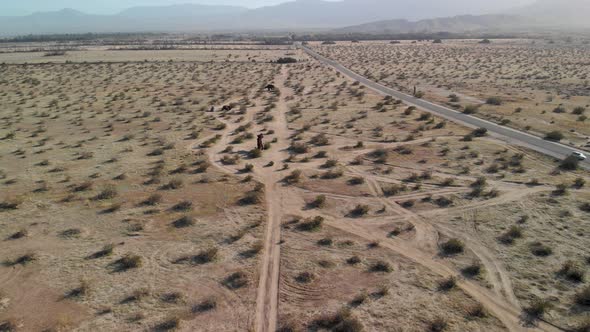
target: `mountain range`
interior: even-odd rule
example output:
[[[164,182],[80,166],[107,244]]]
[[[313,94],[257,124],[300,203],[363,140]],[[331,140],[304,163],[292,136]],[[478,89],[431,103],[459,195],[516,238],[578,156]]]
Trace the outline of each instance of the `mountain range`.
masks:
[[[26,16],[12,17],[0,17],[0,35],[8,36],[29,34],[131,32],[221,32],[251,30],[288,30],[293,31],[317,29],[325,31],[374,33],[392,32],[399,33],[420,31],[435,32],[439,31],[458,32],[465,30],[497,30],[514,27],[535,26],[561,26],[584,27],[590,26],[590,21],[585,17],[590,11],[590,0],[539,0],[528,6],[520,8],[509,8],[509,0],[489,1],[485,7],[469,5],[479,1],[454,0],[345,0],[341,1],[297,0],[273,6],[250,9],[244,7],[188,4],[157,7],[134,7],[113,15],[96,15],[83,13],[72,9],[65,9],[54,12],[41,12]]]

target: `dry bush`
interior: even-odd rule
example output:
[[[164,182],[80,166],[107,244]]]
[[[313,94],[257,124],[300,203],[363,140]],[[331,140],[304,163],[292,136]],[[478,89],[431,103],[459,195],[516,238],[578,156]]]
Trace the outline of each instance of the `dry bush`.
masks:
[[[196,314],[197,313],[201,313],[211,311],[216,309],[217,307],[217,301],[215,298],[211,297],[204,300],[197,304],[193,305],[191,309],[192,313]]]
[[[233,273],[224,279],[222,283],[228,288],[233,290],[245,287],[249,283],[247,274],[241,271],[240,271]]]
[[[325,206],[326,202],[326,196],[324,195],[318,195],[312,202],[308,203],[308,206],[311,208],[321,208]]]
[[[142,265],[143,260],[140,256],[131,254],[127,254],[127,255],[114,262],[113,265],[115,269],[115,271],[121,272],[126,271],[131,269],[140,268]]]
[[[393,271],[393,268],[390,263],[383,261],[377,261],[370,266],[370,271],[373,272],[384,272],[388,273]]]
[[[570,260],[564,263],[561,268],[558,272],[558,276],[559,275],[568,280],[573,282],[580,283],[584,281],[585,276],[585,272],[583,268],[578,264]]]
[[[316,216],[316,217],[307,220],[297,225],[297,229],[301,231],[312,232],[317,231],[321,229],[323,224],[324,218],[320,216]]]
[[[9,260],[4,262],[4,265],[9,266],[22,265],[26,265],[31,263],[37,260],[38,256],[34,253],[31,252],[24,255],[20,256],[13,260]]]
[[[586,286],[586,287],[576,293],[574,298],[576,303],[579,305],[589,307],[590,305],[590,286]]]
[[[356,317],[354,317],[349,309],[344,308],[333,314],[325,314],[313,320],[310,327],[314,330],[321,329],[327,329],[332,331],[361,332],[365,329],[362,324]]]
[[[463,242],[458,239],[451,239],[446,242],[442,244],[441,245],[441,249],[444,255],[455,255],[463,252],[464,250],[464,246]]]
[[[451,276],[451,277],[443,279],[438,282],[438,290],[444,292],[449,291],[455,288],[457,283],[457,279],[455,277]]]
[[[428,331],[433,332],[441,332],[445,330],[447,328],[448,324],[445,318],[441,317],[438,317],[429,322],[428,327]]]
[[[192,217],[188,216],[184,216],[174,221],[172,224],[175,228],[184,228],[189,227],[194,225],[195,223]]]

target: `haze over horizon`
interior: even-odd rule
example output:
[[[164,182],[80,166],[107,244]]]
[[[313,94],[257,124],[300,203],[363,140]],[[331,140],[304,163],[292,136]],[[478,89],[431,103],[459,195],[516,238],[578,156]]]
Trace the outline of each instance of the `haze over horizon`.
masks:
[[[0,3],[0,16],[24,16],[39,12],[57,11],[68,8],[80,11],[89,14],[99,14],[104,15],[115,14],[132,7],[155,6],[163,6],[185,4],[218,5],[236,6],[250,8],[257,8],[268,6],[276,5],[288,2],[293,2],[293,0],[186,0],[105,0],[98,2],[82,2],[75,0],[59,0],[50,2],[39,0],[25,0],[17,2],[12,2]],[[512,8],[533,3],[535,0],[500,0],[492,2],[479,0],[474,1],[462,0],[466,6],[472,10],[480,12],[490,12]],[[296,0],[310,2],[315,0]],[[324,0],[332,2],[340,2],[335,0]]]

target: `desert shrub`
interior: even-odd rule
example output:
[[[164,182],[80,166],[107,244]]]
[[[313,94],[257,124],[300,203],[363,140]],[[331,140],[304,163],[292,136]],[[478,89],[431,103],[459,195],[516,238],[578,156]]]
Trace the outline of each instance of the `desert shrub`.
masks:
[[[364,291],[358,294],[351,300],[350,305],[356,307],[361,305],[366,302],[369,297],[367,293]]]
[[[281,317],[278,323],[278,324],[276,332],[300,332],[304,331],[300,328],[300,323],[295,319],[291,317]]]
[[[248,278],[247,274],[241,271],[239,271],[229,275],[229,276],[224,279],[222,283],[228,288],[233,290],[237,289],[242,288],[248,285]]]
[[[552,195],[557,196],[563,196],[568,194],[568,188],[566,184],[558,184],[552,192]]]
[[[315,276],[313,273],[309,272],[305,271],[307,272],[302,272],[298,274],[295,278],[296,281],[300,283],[308,283],[312,282],[315,278]]]
[[[586,319],[577,325],[573,330],[573,332],[590,332],[590,318],[586,318]]]
[[[277,60],[277,63],[282,64],[297,63],[297,60],[295,58],[289,57],[282,57]]]
[[[482,188],[486,186],[487,184],[487,179],[484,177],[478,177],[470,186],[473,188],[482,187]]]
[[[360,263],[361,261],[360,257],[359,257],[355,255],[351,257],[346,260],[346,263],[350,265],[356,265]]]
[[[309,207],[314,208],[321,208],[325,206],[326,198],[326,196],[324,195],[318,195],[313,201],[308,204]]]
[[[349,309],[344,308],[333,314],[325,314],[313,320],[312,324],[312,329],[316,330],[319,329],[327,329],[332,331],[347,332],[362,332],[364,328],[360,321],[355,317],[352,314]]]
[[[574,297],[575,301],[578,305],[585,306],[590,306],[590,286],[586,286],[586,287],[576,293]]]
[[[477,112],[478,108],[478,106],[474,105],[466,105],[463,111],[464,114],[475,114]]]
[[[209,248],[199,252],[196,256],[195,254],[191,259],[191,263],[196,265],[200,265],[208,263],[214,261],[218,256],[218,249],[216,248]]]
[[[365,179],[362,177],[354,177],[350,179],[349,179],[348,183],[351,185],[360,185],[365,183]]]
[[[408,209],[412,208],[415,204],[415,201],[413,200],[406,200],[408,201],[404,201],[401,205],[403,207],[407,209]]]
[[[478,128],[474,130],[471,135],[475,137],[483,137],[487,135],[488,130],[485,128]]]
[[[584,281],[585,271],[579,265],[572,261],[568,261],[563,264],[561,268],[558,272],[558,276],[559,275],[571,281],[579,283]]]
[[[238,155],[232,156],[228,155],[224,155],[221,159],[222,164],[227,165],[236,165],[238,162],[240,158]]]
[[[370,271],[375,272],[384,272],[388,273],[393,271],[392,265],[387,262],[383,261],[377,261],[370,266]]]
[[[483,318],[487,316],[487,313],[484,307],[481,303],[476,303],[476,304],[466,307],[465,310],[466,317],[470,319],[479,318]]]
[[[80,297],[85,296],[90,294],[90,284],[88,281],[84,280],[80,280],[80,285],[77,287],[69,291],[66,295],[66,297],[70,298],[75,297]]]
[[[254,159],[259,158],[262,156],[262,150],[256,148],[251,150],[248,153],[248,158]]]
[[[317,231],[321,229],[323,224],[324,218],[320,216],[317,216],[312,219],[308,219],[297,226],[297,229],[301,231],[312,232]]]
[[[582,106],[578,107],[575,107],[572,112],[572,114],[579,115],[580,115],[584,114],[586,110],[585,107],[581,107]]]
[[[89,256],[88,258],[95,259],[110,256],[113,254],[114,249],[114,245],[112,244],[107,244],[100,250]]]
[[[194,219],[189,216],[184,216],[174,221],[172,224],[175,228],[184,228],[192,226],[195,224]]]
[[[428,328],[430,332],[440,332],[444,331],[447,327],[448,325],[447,320],[441,317],[438,317],[429,322],[428,327]]]
[[[114,265],[117,271],[124,271],[141,267],[142,265],[142,259],[139,255],[128,254],[123,257],[116,261],[115,261]]]
[[[575,188],[580,189],[584,187],[586,183],[586,182],[584,178],[578,177],[580,178],[576,178],[573,185]]]
[[[333,244],[333,240],[330,238],[325,238],[318,240],[317,244],[321,246],[331,246]]]
[[[161,295],[160,298],[163,302],[168,303],[173,303],[175,304],[180,302],[184,299],[184,295],[182,293],[178,292],[169,292]]]
[[[443,279],[438,282],[438,290],[443,291],[449,291],[455,288],[456,286],[457,281],[456,278],[451,276],[451,277]]]
[[[321,133],[311,138],[310,143],[311,144],[318,146],[325,146],[330,144],[328,137],[325,134]]]
[[[72,190],[74,192],[81,192],[89,190],[92,188],[93,184],[93,183],[88,181],[74,186]]]
[[[338,165],[338,161],[334,159],[329,159],[322,165],[320,166],[323,168],[332,168]]]
[[[100,193],[96,196],[95,197],[96,200],[106,200],[114,198],[119,194],[114,186],[106,186],[106,187],[102,189]]]
[[[365,215],[368,214],[368,213],[370,209],[368,205],[360,204],[359,203],[356,207],[349,212],[350,216],[355,217],[360,217]]]
[[[75,238],[79,237],[82,233],[82,230],[78,228],[73,228],[69,229],[62,231],[60,235],[65,238]]]
[[[561,141],[564,137],[564,135],[559,131],[551,131],[545,135],[545,139],[547,140],[554,141]]]
[[[530,249],[533,255],[537,256],[542,257],[550,256],[553,252],[553,250],[549,247],[539,242],[535,242],[530,245]]]
[[[452,205],[453,204],[453,200],[449,198],[443,196],[438,198],[434,201],[436,205],[442,208],[444,208]]]
[[[451,239],[446,242],[442,244],[441,243],[441,248],[442,252],[446,255],[455,255],[463,252],[464,250],[464,243],[458,239]]]
[[[327,151],[319,151],[312,157],[315,159],[322,159],[327,157]]]
[[[574,156],[568,156],[560,162],[560,166],[559,167],[563,170],[577,170],[579,166],[579,159]]]
[[[180,179],[173,179],[168,182],[168,183],[161,187],[162,190],[174,190],[182,188],[183,184],[183,181]]]
[[[397,185],[393,184],[395,185],[390,185],[383,188],[382,189],[383,192],[386,197],[394,196],[401,192],[406,190],[407,189],[403,186]]]
[[[580,210],[584,211],[585,212],[590,212],[590,202],[585,202],[587,203],[584,203],[579,206]]]
[[[295,142],[290,145],[289,149],[292,153],[299,154],[309,153],[309,148],[306,143]]]
[[[193,313],[199,313],[211,311],[216,309],[217,307],[217,301],[216,299],[211,297],[204,300],[199,303],[192,306],[191,311]]]
[[[191,201],[182,201],[176,204],[172,207],[171,208],[172,211],[188,211],[192,209],[192,205],[193,205]]]
[[[18,231],[9,236],[8,239],[13,240],[15,240],[23,238],[28,236],[28,232],[26,229],[22,229]]]
[[[9,319],[1,321],[0,322],[0,331],[3,332],[16,332],[18,329],[18,325],[19,325],[17,321],[13,319]]]
[[[246,164],[242,170],[240,171],[243,173],[251,173],[253,171],[254,167],[254,165],[252,164]]]
[[[175,330],[179,328],[181,324],[181,318],[177,316],[172,316],[174,317],[169,317],[167,318],[162,322],[156,325],[154,329],[156,331],[171,331]]]
[[[491,105],[497,106],[502,105],[503,102],[501,98],[499,97],[490,97],[486,99],[486,104]]]
[[[288,184],[292,184],[299,183],[302,173],[300,170],[293,170],[288,176],[283,179],[284,182]]]
[[[343,171],[341,170],[329,170],[322,174],[321,177],[323,179],[335,179],[340,177],[343,175]]]
[[[31,263],[37,260],[38,256],[34,253],[30,252],[18,257],[15,259],[4,262],[4,265],[9,266],[22,265],[26,265]]]
[[[481,274],[482,269],[482,265],[478,262],[473,262],[473,263],[467,266],[461,270],[462,274],[465,276],[473,278]]]
[[[522,235],[523,231],[522,227],[516,226],[511,226],[510,229],[500,236],[499,239],[502,243],[508,244],[512,244],[516,238],[522,238],[523,234]]]
[[[140,204],[147,206],[152,206],[156,205],[162,201],[162,195],[158,194],[152,194],[145,200]]]
[[[263,198],[262,192],[260,191],[253,190],[246,193],[238,202],[241,205],[252,205],[259,204],[262,202]]]
[[[524,308],[524,312],[531,317],[535,318],[539,318],[543,317],[546,312],[551,308],[551,304],[548,300],[544,300],[539,298],[536,298],[531,301],[528,306]]]

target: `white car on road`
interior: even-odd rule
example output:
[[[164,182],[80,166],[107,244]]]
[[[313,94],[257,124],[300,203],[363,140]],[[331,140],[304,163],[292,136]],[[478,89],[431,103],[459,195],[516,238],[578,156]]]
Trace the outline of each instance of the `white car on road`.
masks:
[[[572,156],[576,157],[578,160],[583,161],[587,159],[587,156],[585,155],[581,152],[575,151],[576,152],[572,152]]]

